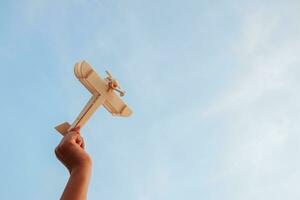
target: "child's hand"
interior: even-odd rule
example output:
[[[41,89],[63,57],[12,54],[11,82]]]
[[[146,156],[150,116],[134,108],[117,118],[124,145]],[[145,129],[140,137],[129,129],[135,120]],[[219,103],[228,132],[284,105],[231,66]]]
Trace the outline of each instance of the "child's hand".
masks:
[[[84,149],[84,141],[79,132],[79,129],[76,129],[72,130],[64,136],[59,145],[55,148],[55,153],[57,157],[68,169],[70,173],[77,170],[90,170],[92,163],[90,156],[87,153]]]

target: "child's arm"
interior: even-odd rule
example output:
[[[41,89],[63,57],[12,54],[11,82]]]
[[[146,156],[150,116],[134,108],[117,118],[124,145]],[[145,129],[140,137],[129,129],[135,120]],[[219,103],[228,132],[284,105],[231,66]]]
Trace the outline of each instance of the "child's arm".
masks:
[[[91,159],[84,149],[84,143],[83,139],[80,135],[79,130],[75,130],[66,134],[59,144],[55,149],[55,153],[58,159],[66,166],[70,173],[70,177],[68,182],[62,195],[61,200],[86,200],[89,181],[91,173],[91,169],[92,165]]]

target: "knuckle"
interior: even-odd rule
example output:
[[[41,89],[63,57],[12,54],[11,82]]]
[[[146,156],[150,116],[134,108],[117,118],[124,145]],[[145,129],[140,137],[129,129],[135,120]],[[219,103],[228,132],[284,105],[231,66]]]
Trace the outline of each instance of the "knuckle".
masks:
[[[59,146],[57,146],[54,150],[54,151],[56,154],[59,150]]]
[[[59,156],[59,152],[60,150],[58,146],[54,149],[55,156],[56,154],[57,158]]]
[[[60,146],[60,149],[63,150],[67,149],[68,148],[73,145],[71,141],[67,141],[63,142]]]

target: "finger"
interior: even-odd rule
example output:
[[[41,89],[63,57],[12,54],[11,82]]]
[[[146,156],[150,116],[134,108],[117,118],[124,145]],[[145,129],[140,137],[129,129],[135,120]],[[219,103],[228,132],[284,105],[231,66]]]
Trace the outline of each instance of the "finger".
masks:
[[[69,131],[72,131],[80,134],[80,126],[78,126],[73,128]]]
[[[83,137],[82,139],[82,143],[81,146],[80,144],[81,148],[85,149],[85,143]]]
[[[74,141],[75,142],[77,137],[79,134],[73,131],[71,131],[67,133],[63,138],[61,142],[62,143],[64,143],[70,141]]]
[[[76,140],[75,140],[78,145],[81,146],[81,145],[83,141],[81,137],[77,137]]]
[[[58,147],[56,147],[55,150],[55,154],[59,161],[60,160],[63,164],[64,162],[63,157],[62,156],[58,149]]]
[[[83,137],[79,136],[81,137],[79,138],[77,144],[79,144],[82,149],[86,148],[85,147],[85,143]]]

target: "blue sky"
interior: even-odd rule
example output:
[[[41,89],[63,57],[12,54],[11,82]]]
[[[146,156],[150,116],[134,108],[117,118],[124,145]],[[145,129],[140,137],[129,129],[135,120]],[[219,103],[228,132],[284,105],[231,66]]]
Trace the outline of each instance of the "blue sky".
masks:
[[[208,200],[253,200],[295,200],[300,198],[299,182],[300,178],[300,163],[298,158],[300,151],[299,124],[300,114],[299,75],[300,26],[299,17],[300,2],[291,0],[285,1],[146,1],[103,1],[99,0],[81,1],[57,1],[31,0],[25,1],[0,1],[0,48],[2,77],[0,81],[1,97],[1,144],[0,187],[1,199],[51,200],[59,198],[68,177],[67,172],[56,159],[53,152],[61,137],[52,127],[64,121],[72,122],[88,99],[90,95],[73,74],[73,65],[80,60],[87,60],[102,76],[107,68],[119,81],[127,93],[124,99],[133,108],[134,114],[131,118],[114,118],[103,109],[99,110],[81,131],[87,142],[87,149],[94,161],[93,172],[88,199],[125,200]]]

